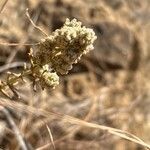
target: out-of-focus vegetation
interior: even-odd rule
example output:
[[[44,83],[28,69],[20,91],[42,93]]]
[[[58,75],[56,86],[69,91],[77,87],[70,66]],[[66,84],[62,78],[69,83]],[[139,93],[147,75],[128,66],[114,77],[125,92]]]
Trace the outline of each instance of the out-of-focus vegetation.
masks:
[[[138,150],[144,148],[136,143],[127,141],[106,131],[67,123],[65,117],[58,118],[57,116],[69,115],[80,119],[86,121],[127,131],[137,136],[150,145],[150,74],[149,76],[150,68],[150,0],[75,0],[12,0],[8,0],[3,10],[0,15],[0,43],[4,44],[0,46],[0,80],[6,79],[6,72],[10,71],[16,73],[20,72],[23,68],[24,61],[28,63],[28,58],[27,54],[30,48],[36,51],[36,46],[24,46],[23,43],[35,43],[39,42],[44,36],[34,28],[25,14],[28,7],[32,18],[36,25],[40,26],[48,34],[62,26],[66,18],[76,18],[81,21],[87,26],[93,28],[98,38],[95,44],[95,50],[86,55],[78,64],[74,65],[68,75],[60,77],[60,85],[54,90],[43,90],[38,89],[34,93],[30,78],[26,82],[22,82],[16,87],[21,99],[9,100],[1,96],[0,105],[4,104],[8,111],[6,112],[1,110],[0,115],[0,148],[6,150],[12,150],[20,148],[18,140],[13,127],[11,121],[15,123],[17,130],[21,133],[21,137],[27,149],[53,149],[54,145],[57,150],[81,150],[85,149],[100,150]],[[44,112],[53,112],[58,115],[49,115],[47,118],[39,114]],[[9,46],[5,43],[22,43],[17,46]],[[4,3],[6,0],[0,0],[0,9]],[[11,116],[11,119],[6,117],[6,114]],[[11,95],[11,91],[6,91]],[[11,102],[13,107],[9,107]]]

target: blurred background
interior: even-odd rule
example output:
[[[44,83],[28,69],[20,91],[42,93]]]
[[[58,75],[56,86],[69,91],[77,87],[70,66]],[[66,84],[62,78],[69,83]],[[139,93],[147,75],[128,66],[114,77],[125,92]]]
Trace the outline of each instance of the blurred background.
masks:
[[[32,25],[25,14],[26,8],[29,8],[29,12],[34,23],[42,28],[47,34],[51,34],[54,30],[62,26],[66,18],[76,18],[86,26],[93,28],[98,38],[95,43],[95,49],[87,55],[77,64],[73,68],[68,75],[60,76],[60,85],[54,90],[47,90],[34,92],[30,80],[27,79],[28,82],[19,85],[18,89],[21,99],[16,101],[20,103],[32,106],[37,109],[41,109],[51,111],[76,117],[86,121],[108,126],[127,131],[139,137],[150,144],[150,50],[150,0],[56,0],[8,0],[3,10],[0,15],[0,43],[35,43],[44,38],[41,32],[37,31]],[[23,137],[28,149],[32,149],[45,150],[53,148],[46,125],[48,125],[51,130],[56,150],[142,150],[142,147],[132,142],[126,141],[116,136],[114,136],[104,131],[64,123],[63,119],[59,119],[53,116],[46,118],[39,116],[35,116],[29,113],[15,111],[14,109],[10,109],[12,117]],[[16,73],[22,70],[24,62],[29,62],[27,54],[31,46],[14,46],[0,45],[0,81],[6,77],[6,72],[11,71]],[[13,132],[12,128],[8,122],[4,114],[0,112],[0,148],[6,150],[13,150],[20,149],[17,139]],[[0,0],[0,8],[5,2],[5,0]],[[32,46],[35,51],[36,47]]]

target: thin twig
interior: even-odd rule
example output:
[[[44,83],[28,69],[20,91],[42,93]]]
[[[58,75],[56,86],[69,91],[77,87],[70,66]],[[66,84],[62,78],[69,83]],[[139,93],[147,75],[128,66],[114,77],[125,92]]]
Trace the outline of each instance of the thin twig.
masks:
[[[47,129],[49,133],[50,139],[53,146],[53,149],[55,150],[55,146],[52,134],[50,129],[48,125],[46,125]]]
[[[16,137],[19,143],[21,148],[23,149],[21,150],[28,150],[28,149],[22,136],[19,130],[12,117],[8,110],[4,107],[0,106],[1,110],[5,115],[9,123],[12,128],[12,130],[13,130]]]
[[[47,36],[48,36],[45,31],[36,25],[35,24],[31,18],[28,11],[28,7],[26,10],[26,15],[33,26],[42,33]]]

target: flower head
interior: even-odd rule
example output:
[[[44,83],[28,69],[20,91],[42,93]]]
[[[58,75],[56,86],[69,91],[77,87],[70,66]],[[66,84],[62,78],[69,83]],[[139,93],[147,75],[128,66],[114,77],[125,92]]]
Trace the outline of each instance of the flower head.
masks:
[[[95,34],[93,30],[84,26],[81,25],[83,24],[75,19],[71,20],[67,19],[62,28],[56,30],[49,36],[41,41],[38,48],[39,48],[36,54],[35,55],[34,60],[36,64],[41,65],[49,64],[49,65],[55,72],[63,74],[69,73],[67,71],[72,69],[72,64],[76,63],[80,59],[83,54],[85,54],[91,50],[93,50],[93,44],[96,38]]]

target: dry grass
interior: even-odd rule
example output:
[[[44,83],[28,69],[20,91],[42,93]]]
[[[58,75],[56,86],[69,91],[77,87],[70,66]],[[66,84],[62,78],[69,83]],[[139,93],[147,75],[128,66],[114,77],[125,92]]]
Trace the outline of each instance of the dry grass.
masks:
[[[17,86],[20,96],[20,100],[15,99],[11,100],[1,97],[0,102],[0,148],[12,150],[17,149],[27,149],[48,150],[46,149],[71,150],[89,149],[98,150],[129,150],[150,149],[150,109],[149,111],[150,103],[149,99],[150,83],[149,69],[150,64],[149,60],[150,56],[149,47],[150,49],[149,14],[149,0],[140,1],[119,1],[101,0],[101,2],[88,0],[86,3],[82,0],[77,1],[69,0],[50,0],[38,1],[32,0],[26,1],[21,1],[17,0],[11,1],[4,0],[0,6],[0,73],[0,79],[3,80],[7,71],[17,72],[22,70],[23,62],[27,61],[27,52],[31,46],[26,44],[38,43],[44,36],[34,28],[26,16],[26,8],[29,8],[31,15],[35,24],[40,26],[48,34],[53,30],[61,26],[66,17],[75,17],[84,22],[85,25],[92,26],[96,32],[98,37],[94,52],[83,58],[67,76],[61,77],[61,83],[55,91],[45,90],[41,92],[40,88],[36,94],[33,90],[30,79],[26,79],[26,83],[21,83]],[[7,107],[8,113],[3,110]],[[8,47],[8,43],[12,43],[12,45]],[[11,91],[6,91],[11,95]],[[34,50],[37,48],[32,46]]]
[[[118,136],[122,138],[138,144],[144,146],[146,148],[150,149],[150,145],[147,144],[139,138],[134,135],[129,133],[122,130],[117,129],[101,125],[87,122],[83,120],[73,117],[63,114],[58,114],[54,112],[50,112],[40,109],[38,109],[38,113],[37,114],[37,109],[33,107],[27,105],[21,104],[14,102],[9,102],[8,100],[4,100],[2,98],[0,104],[5,107],[12,108],[19,111],[29,113],[35,116],[43,116],[47,118],[49,118],[52,114],[52,116],[63,120],[63,122],[67,122],[68,123],[86,127],[94,128],[98,129],[103,130],[111,134]],[[49,131],[51,139],[53,139],[51,133]],[[44,149],[42,148],[38,148],[38,150],[40,149]],[[49,147],[47,146],[46,146],[47,148]]]

